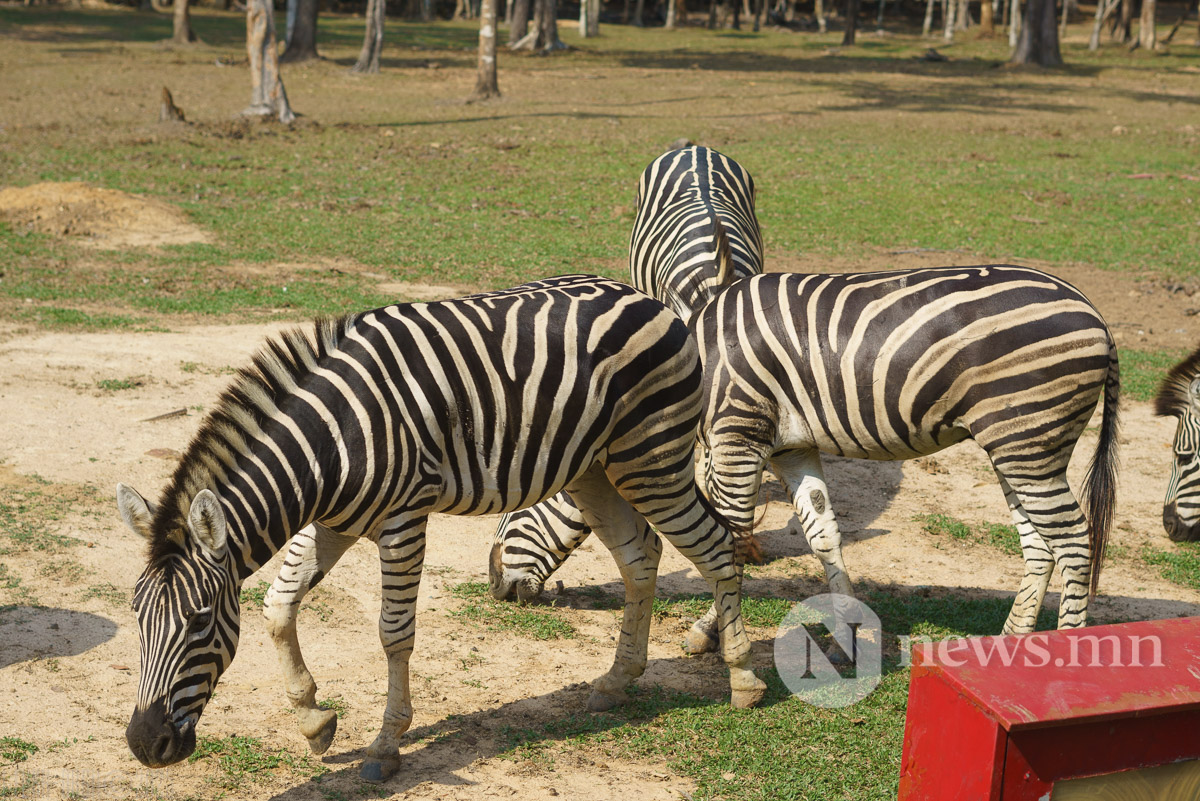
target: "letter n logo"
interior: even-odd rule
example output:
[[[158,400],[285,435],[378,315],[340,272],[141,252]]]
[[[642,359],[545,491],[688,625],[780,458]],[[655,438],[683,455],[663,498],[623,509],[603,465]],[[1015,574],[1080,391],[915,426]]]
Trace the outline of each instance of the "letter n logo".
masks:
[[[814,705],[826,708],[844,707],[863,699],[878,686],[881,674],[882,630],[879,619],[871,609],[853,597],[835,594],[821,594],[793,606],[781,623],[774,642],[775,665],[782,681],[793,694]],[[840,671],[834,661],[845,664]]]

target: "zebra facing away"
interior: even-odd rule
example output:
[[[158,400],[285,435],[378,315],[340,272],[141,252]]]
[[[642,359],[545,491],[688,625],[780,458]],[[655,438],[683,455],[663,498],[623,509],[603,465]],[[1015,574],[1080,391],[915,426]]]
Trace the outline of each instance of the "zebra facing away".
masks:
[[[1155,400],[1155,413],[1160,416],[1172,416],[1179,419],[1173,445],[1174,454],[1171,473],[1163,509],[1163,525],[1170,539],[1174,541],[1200,541],[1200,348],[1171,369],[1162,384]]]
[[[135,586],[134,605],[140,628],[142,673],[126,739],[134,755],[152,768],[178,762],[193,752],[197,720],[237,647],[240,616],[238,588],[248,576],[290,542],[285,569],[296,604],[357,537],[375,541],[381,558],[383,589],[379,633],[388,662],[388,696],[380,734],[367,750],[363,778],[380,781],[397,770],[399,739],[412,720],[407,668],[415,636],[415,610],[428,514],[487,514],[522,508],[567,488],[592,527],[623,564],[658,563],[658,542],[647,537],[650,522],[692,561],[713,587],[723,614],[722,637],[735,705],[754,705],[766,689],[749,668],[749,643],[742,624],[733,538],[695,486],[692,457],[700,408],[700,363],[694,342],[679,319],[661,304],[623,284],[588,276],[567,276],[453,301],[393,306],[318,324],[312,334],[293,332],[268,342],[202,425],[156,507],[126,485],[118,486],[118,506],[125,524],[150,542],[147,566]],[[627,591],[624,618],[613,668],[595,682],[589,708],[604,709],[623,698],[623,688],[644,671],[655,572],[625,572]],[[316,686],[300,655],[294,631],[267,612],[292,701],[313,750],[328,748],[337,720],[315,705]]]
[[[1064,585],[1058,623],[1063,628],[1086,625],[1088,599],[1096,588],[1115,501],[1119,376],[1115,344],[1099,312],[1076,288],[1042,272],[1009,264],[839,275],[769,274],[737,281],[691,319],[704,367],[701,442],[709,449],[705,480],[713,505],[738,531],[750,530],[763,469],[768,462],[789,490],[807,538],[835,593],[853,592],[842,558],[839,532],[819,460],[819,453],[878,460],[906,459],[929,454],[971,437],[988,453],[1018,530],[1026,569],[1003,632],[1032,632],[1055,564],[1061,569]],[[507,536],[522,539],[519,553],[500,544],[501,590],[517,585],[530,597],[581,540],[538,541],[528,528]],[[1066,481],[1066,465],[1101,396],[1104,405],[1098,445],[1084,482],[1086,516]],[[689,651],[714,647],[712,611],[689,633]]]
[[[736,161],[710,148],[693,146],[665,152],[647,166],[640,177],[637,193],[637,212],[629,246],[630,275],[633,286],[670,306],[685,321],[734,280],[763,272],[762,239],[755,211],[755,184],[749,172]],[[590,532],[582,513],[565,492],[540,504],[504,515],[496,530],[489,572],[491,594],[501,600],[514,592],[522,601],[539,596],[544,580]]]

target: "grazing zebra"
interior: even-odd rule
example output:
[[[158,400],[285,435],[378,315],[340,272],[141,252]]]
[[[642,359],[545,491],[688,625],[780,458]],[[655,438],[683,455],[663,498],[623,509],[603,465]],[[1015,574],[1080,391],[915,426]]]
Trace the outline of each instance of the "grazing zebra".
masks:
[[[1171,474],[1163,509],[1163,525],[1170,539],[1174,541],[1200,541],[1200,348],[1183,361],[1171,369],[1162,384],[1155,401],[1155,413],[1160,416],[1174,416],[1179,420],[1173,446],[1174,455]]]
[[[1085,626],[1089,596],[1096,588],[1115,501],[1119,376],[1115,344],[1099,312],[1076,288],[1038,271],[1008,264],[839,275],[770,274],[743,279],[719,294],[691,320],[704,367],[701,442],[710,450],[705,479],[713,505],[740,532],[750,529],[764,465],[768,463],[788,488],[807,538],[835,593],[853,593],[841,554],[840,536],[820,464],[819,453],[878,460],[908,459],[932,453],[971,437],[988,453],[1019,533],[1026,571],[1003,632],[1032,632],[1054,567],[1060,566],[1064,582],[1059,627]],[[566,541],[535,559],[520,554],[524,575],[510,568],[520,560],[501,546],[504,582],[531,596],[578,542]],[[1098,446],[1084,483],[1087,514],[1083,513],[1065,478],[1069,459],[1102,394],[1103,414]],[[689,651],[712,648],[712,611],[689,634]],[[527,532],[523,550],[533,550]]]
[[[148,767],[177,763],[194,749],[196,723],[238,644],[240,583],[290,542],[286,574],[297,583],[296,600],[322,577],[356,537],[377,543],[384,581],[378,631],[388,660],[388,696],[383,723],[362,767],[363,778],[381,781],[397,769],[399,738],[412,721],[407,666],[414,642],[416,601],[429,513],[485,515],[529,506],[565,488],[587,513],[587,522],[623,563],[658,562],[657,543],[640,540],[650,522],[692,561],[713,587],[723,614],[722,638],[736,705],[753,705],[766,689],[749,668],[749,643],[742,624],[733,538],[695,487],[692,462],[700,398],[700,361],[686,327],[665,306],[621,283],[588,276],[567,276],[453,301],[397,305],[318,324],[313,335],[295,332],[271,341],[221,398],[189,447],[156,509],[129,487],[118,486],[118,505],[125,524],[150,542],[148,564],[135,587],[134,606],[140,626],[142,675],[126,738],[133,753]],[[650,570],[628,575],[624,620],[613,668],[595,682],[589,707],[607,709],[644,669],[655,574]],[[293,705],[313,749],[328,747],[337,718],[322,717],[294,636],[272,626]]]
[[[755,190],[752,176],[736,161],[712,149],[693,146],[665,152],[644,169],[638,184],[637,213],[629,247],[631,284],[669,306],[685,321],[733,280],[762,272],[762,239],[755,212]],[[514,592],[521,600],[531,600],[541,593],[544,580],[590,532],[581,512],[566,493],[562,493],[540,504],[505,515],[497,526],[489,572],[491,594],[501,600]]]

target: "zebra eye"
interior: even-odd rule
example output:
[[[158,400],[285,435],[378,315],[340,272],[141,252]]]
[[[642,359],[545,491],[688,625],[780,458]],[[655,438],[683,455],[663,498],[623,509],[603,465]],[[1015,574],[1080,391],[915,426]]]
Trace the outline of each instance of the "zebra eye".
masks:
[[[207,627],[211,619],[211,609],[204,609],[193,612],[190,616],[188,622],[191,629],[203,629]]]

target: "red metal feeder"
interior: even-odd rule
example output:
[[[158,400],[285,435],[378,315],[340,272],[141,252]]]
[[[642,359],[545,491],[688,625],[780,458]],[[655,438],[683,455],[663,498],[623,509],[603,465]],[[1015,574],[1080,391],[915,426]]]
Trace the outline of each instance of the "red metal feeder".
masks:
[[[1200,798],[1200,616],[1061,631],[927,643],[914,647],[899,793],[899,801],[1196,801]]]

